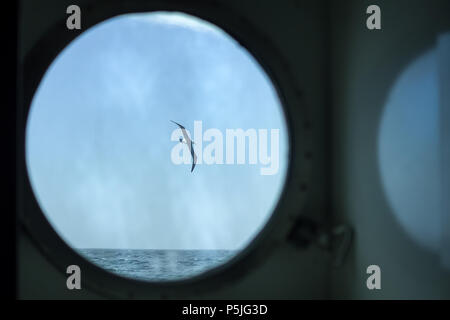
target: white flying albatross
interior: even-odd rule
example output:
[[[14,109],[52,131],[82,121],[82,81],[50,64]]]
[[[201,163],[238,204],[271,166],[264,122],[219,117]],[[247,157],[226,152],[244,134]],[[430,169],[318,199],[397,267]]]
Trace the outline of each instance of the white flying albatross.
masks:
[[[191,154],[193,163],[192,164],[191,172],[193,171],[197,161],[197,157],[194,151],[193,145],[194,143],[189,137],[185,128],[185,127],[176,122],[172,120],[169,120],[172,122],[176,124],[182,131],[183,136],[184,138],[184,142],[183,139],[180,137],[179,139],[180,143],[186,143],[188,147]]]

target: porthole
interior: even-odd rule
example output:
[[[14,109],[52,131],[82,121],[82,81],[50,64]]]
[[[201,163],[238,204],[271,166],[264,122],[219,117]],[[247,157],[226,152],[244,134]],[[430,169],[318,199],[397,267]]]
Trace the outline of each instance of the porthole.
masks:
[[[297,188],[308,183],[309,159],[302,157],[294,166],[291,161],[293,153],[308,154],[309,139],[306,115],[299,100],[298,90],[276,51],[243,20],[227,25],[223,16],[214,19],[213,9],[158,11],[145,5],[125,11],[121,8],[94,8],[91,26],[77,37],[58,36],[57,44],[38,54],[36,48],[27,56],[24,68],[25,111],[24,116],[24,193],[25,203],[22,220],[26,229],[46,255],[62,270],[69,264],[81,264],[89,286],[107,293],[111,287],[121,287],[128,296],[154,294],[180,294],[190,288],[208,288],[244,273],[283,237],[295,215],[300,214],[306,195]],[[266,60],[250,49],[265,48]],[[295,133],[291,129],[291,120],[299,124]],[[290,112],[296,116],[294,121],[285,116]]]

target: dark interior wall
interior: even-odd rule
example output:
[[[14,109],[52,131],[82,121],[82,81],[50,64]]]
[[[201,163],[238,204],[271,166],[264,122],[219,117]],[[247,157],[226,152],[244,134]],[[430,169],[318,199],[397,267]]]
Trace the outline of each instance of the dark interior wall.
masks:
[[[389,91],[402,71],[416,58],[435,45],[437,34],[450,30],[450,1],[402,1],[367,1],[332,1],[332,49],[331,53],[333,96],[333,201],[335,222],[349,222],[355,229],[355,239],[352,249],[344,267],[332,270],[332,297],[364,299],[450,298],[450,273],[440,266],[438,256],[426,250],[410,239],[396,219],[384,193],[378,165],[377,142],[380,121]],[[380,5],[382,13],[382,30],[372,32],[366,28],[366,7],[372,4]],[[366,267],[372,264],[380,265],[382,289],[370,291],[366,286]]]
[[[317,220],[324,220],[327,208],[327,197],[324,188],[326,180],[325,159],[325,114],[327,99],[326,90],[330,80],[327,76],[328,59],[327,25],[328,8],[325,1],[281,1],[274,5],[273,1],[267,0],[241,1],[237,0],[226,1],[221,2],[242,15],[246,16],[259,32],[265,34],[283,57],[296,79],[303,94],[303,101],[309,107],[314,140],[312,150],[314,162],[314,170],[311,177],[313,182],[309,187],[310,196],[305,213]],[[279,299],[322,298],[328,297],[328,257],[326,253],[313,248],[303,251],[299,251],[287,243],[282,243],[279,249],[251,273],[246,276],[238,283],[227,284],[218,290],[202,296],[194,294],[186,298],[243,298],[252,299],[275,298]],[[19,273],[19,298],[101,298],[88,290],[72,291],[67,290],[65,285],[66,277],[55,269],[39,252],[36,246],[25,233],[20,232],[18,257]],[[19,55],[22,62],[29,51],[57,20],[65,19],[67,6],[75,2],[71,1],[49,0],[41,1],[21,0],[20,50]],[[80,0],[76,2],[81,8],[83,18],[83,7],[90,1]],[[158,294],[148,296],[158,298]]]

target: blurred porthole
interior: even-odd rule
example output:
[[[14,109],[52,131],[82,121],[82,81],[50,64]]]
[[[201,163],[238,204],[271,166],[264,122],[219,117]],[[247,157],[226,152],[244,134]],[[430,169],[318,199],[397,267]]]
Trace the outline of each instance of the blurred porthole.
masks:
[[[288,134],[281,104],[269,77],[249,52],[218,27],[192,16],[175,12],[154,12],[121,15],[107,20],[85,31],[61,52],[49,67],[34,96],[28,117],[26,132],[26,164],[33,191],[45,216],[62,239],[82,256],[108,271],[126,277],[149,281],[165,281],[185,279],[199,274],[226,262],[240,252],[261,231],[274,209],[283,188],[288,164]],[[188,129],[188,140],[175,122]],[[194,168],[189,139],[191,139],[196,161]]]
[[[419,246],[439,256],[444,267],[450,270],[450,222],[448,194],[450,182],[448,172],[450,154],[448,128],[449,124],[450,104],[447,94],[450,81],[450,32],[439,35],[434,46],[411,62],[401,73],[390,91],[380,123],[378,142],[378,152],[380,173],[385,193],[396,219],[409,237]]]

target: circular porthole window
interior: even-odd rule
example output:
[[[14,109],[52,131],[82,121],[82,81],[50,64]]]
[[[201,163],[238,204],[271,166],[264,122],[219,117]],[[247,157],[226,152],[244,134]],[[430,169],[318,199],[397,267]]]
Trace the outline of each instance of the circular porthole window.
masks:
[[[227,262],[249,244],[266,224],[278,201],[285,182],[288,164],[288,132],[281,103],[273,84],[263,69],[248,51],[221,29],[212,24],[189,15],[175,12],[153,12],[121,15],[107,20],[85,31],[64,49],[50,65],[35,93],[28,116],[25,139],[25,155],[30,184],[41,209],[51,226],[66,243],[87,260],[108,271],[127,278],[161,282],[191,278]]]

